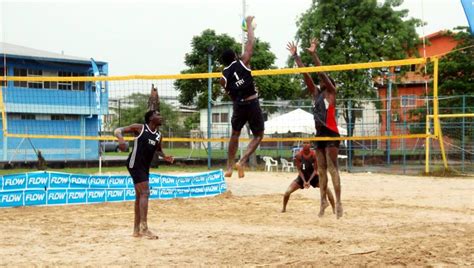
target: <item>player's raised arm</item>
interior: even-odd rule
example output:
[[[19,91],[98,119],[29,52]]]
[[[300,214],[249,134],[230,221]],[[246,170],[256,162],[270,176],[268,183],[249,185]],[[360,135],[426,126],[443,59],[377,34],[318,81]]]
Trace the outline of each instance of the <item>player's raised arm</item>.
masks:
[[[119,144],[119,148],[121,151],[125,151],[126,149],[125,141],[123,135],[127,133],[132,133],[136,136],[142,131],[143,125],[141,124],[132,124],[132,125],[125,127],[120,127],[114,130],[114,134],[116,138],[117,137]]]
[[[254,36],[254,30],[252,24],[254,17],[255,16],[249,16],[246,18],[247,32],[247,40],[244,51],[241,57],[242,62],[243,62],[248,68],[250,64],[250,60],[253,54],[253,48],[255,39]]]
[[[287,45],[287,49],[289,50],[290,54],[293,58],[298,67],[300,68],[305,66],[298,55],[297,51],[297,47],[294,42],[289,42]],[[316,87],[313,80],[309,74],[307,73],[303,73],[304,79],[305,82],[311,94],[313,94],[313,95],[318,93],[316,89]]]
[[[317,40],[313,38],[312,40],[311,38],[311,43],[309,48],[307,48],[307,50],[310,54],[312,57],[315,66],[322,66],[321,62],[318,55],[317,54],[316,49],[318,44]],[[329,76],[324,72],[318,72],[318,75],[320,79],[324,82],[328,91],[336,93],[336,88],[335,86],[329,78]]]

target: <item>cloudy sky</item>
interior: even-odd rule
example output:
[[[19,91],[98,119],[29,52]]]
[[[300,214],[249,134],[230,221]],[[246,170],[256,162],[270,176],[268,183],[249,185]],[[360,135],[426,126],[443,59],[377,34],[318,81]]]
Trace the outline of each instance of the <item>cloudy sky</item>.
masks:
[[[25,1],[0,0],[0,37],[2,41],[43,50],[88,58],[92,57],[98,60],[109,62],[109,75],[145,74],[174,74],[185,68],[183,55],[190,51],[190,42],[193,36],[198,35],[204,30],[210,28],[219,33],[226,33],[240,41],[241,36],[242,0],[141,0],[127,1],[119,0]],[[270,43],[272,52],[277,56],[277,66],[283,67],[287,56],[286,43],[294,38],[296,31],[295,20],[310,7],[311,0],[246,0],[246,14],[255,15],[257,24],[256,36]],[[461,25],[468,26],[467,20],[459,0],[406,0],[402,7],[409,10],[409,16],[422,19],[429,24],[417,30],[420,35],[427,34]]]

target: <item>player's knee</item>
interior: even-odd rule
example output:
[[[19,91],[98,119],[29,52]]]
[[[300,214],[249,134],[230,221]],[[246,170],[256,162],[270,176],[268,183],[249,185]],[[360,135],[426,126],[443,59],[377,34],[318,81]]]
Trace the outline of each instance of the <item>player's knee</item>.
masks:
[[[141,191],[140,196],[143,197],[149,197],[150,193],[150,190],[148,189],[144,189],[146,190]]]

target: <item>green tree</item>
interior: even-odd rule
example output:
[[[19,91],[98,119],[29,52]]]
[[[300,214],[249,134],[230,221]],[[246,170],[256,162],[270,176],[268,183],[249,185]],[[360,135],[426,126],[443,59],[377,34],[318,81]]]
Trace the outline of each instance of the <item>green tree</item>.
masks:
[[[421,21],[416,19],[406,19],[409,10],[393,10],[402,4],[403,0],[387,0],[379,4],[377,0],[363,0],[359,1],[347,0],[313,0],[311,7],[303,13],[297,23],[298,29],[296,38],[301,41],[302,47],[308,47],[311,39],[316,37],[320,42],[319,55],[324,65],[330,65],[369,62],[374,61],[404,59],[415,53],[419,39],[415,30],[416,26],[421,25]],[[362,103],[356,100],[376,97],[376,91],[373,87],[372,79],[374,74],[372,70],[352,70],[354,71],[333,72],[329,75],[336,80],[338,87],[338,99],[343,101],[338,104],[344,108],[344,117],[349,126],[348,133],[352,135],[356,118],[353,113],[349,118],[349,112],[354,108],[362,108]],[[312,62],[309,55],[304,54],[302,58],[307,64]]]
[[[211,53],[212,61],[212,72],[221,72],[224,67],[220,61],[220,56],[224,50],[231,48],[241,55],[241,44],[237,43],[233,38],[225,34],[217,35],[214,30],[207,29],[198,36],[194,36],[191,43],[192,47],[192,51],[185,55],[185,64],[189,67],[182,71],[183,74],[196,73],[208,73],[208,50],[211,46],[213,49]],[[280,76],[263,76],[255,77],[255,82],[260,95],[264,100],[290,99],[297,95],[300,90],[297,83],[288,75],[282,75]],[[198,109],[207,107],[207,101],[208,97],[207,90],[208,85],[207,79],[191,79],[189,80],[177,80],[174,84],[177,89],[180,93],[179,98],[180,102],[186,105],[197,105]],[[251,65],[253,70],[277,68],[273,65],[276,58],[274,54],[270,51],[270,45],[257,39],[255,44],[254,51],[251,61]],[[226,102],[230,100],[224,93],[216,78],[212,85],[212,100],[223,98]]]
[[[443,114],[474,113],[474,37],[469,33],[469,29],[465,27],[458,27],[456,32],[446,32],[446,35],[451,36],[458,42],[457,46],[449,53],[439,58],[438,69],[438,95],[441,97],[439,101],[439,112]],[[425,122],[427,113],[432,113],[432,111],[428,111],[424,108],[419,108],[408,111],[412,121]],[[425,133],[425,127],[411,127],[411,133]],[[459,118],[445,118],[442,122],[459,122]],[[433,74],[433,63],[428,63],[428,73]],[[473,128],[467,128],[467,135],[472,137],[474,134]],[[433,97],[433,91],[430,89],[429,96]],[[430,88],[433,88],[433,84],[430,82]]]
[[[438,87],[440,96],[450,96],[471,95],[466,98],[465,106],[466,108],[465,113],[474,113],[474,37],[469,33],[469,29],[465,27],[460,27],[458,32],[447,32],[446,34],[453,37],[458,43],[455,49],[450,53],[440,58],[439,62]],[[446,98],[439,102],[440,106],[444,108],[444,113],[463,113],[462,109],[456,107],[462,106],[462,101],[458,98]]]
[[[149,95],[140,93],[133,93],[125,98],[123,99],[128,101],[122,101],[120,110],[117,109],[116,112],[120,114],[120,122],[121,126],[127,126],[136,123],[144,123],[144,115],[148,109],[148,101]],[[167,136],[171,130],[175,135],[182,132],[184,129],[179,123],[179,115],[168,103],[160,102],[160,111],[164,121],[160,129],[163,135]],[[112,124],[114,127],[119,127],[118,117],[114,119]]]

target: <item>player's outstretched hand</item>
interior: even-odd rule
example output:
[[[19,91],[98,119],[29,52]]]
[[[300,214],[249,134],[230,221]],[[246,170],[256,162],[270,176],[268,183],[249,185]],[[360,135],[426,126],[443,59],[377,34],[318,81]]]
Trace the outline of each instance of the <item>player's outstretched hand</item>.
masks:
[[[316,49],[318,45],[318,43],[317,39],[313,38],[312,38],[310,42],[310,47],[307,48],[307,52],[308,51],[311,53],[315,53]]]
[[[250,27],[252,24],[252,22],[254,18],[254,16],[247,16],[246,19],[246,23],[247,27]]]
[[[125,152],[126,150],[126,142],[119,142],[119,143],[118,147],[120,151]]]
[[[297,47],[293,41],[289,42],[288,41],[287,47],[287,51],[288,49],[291,55],[292,56],[298,55],[297,54]]]
[[[166,156],[165,155],[164,160],[172,164],[174,161],[174,160],[173,156]]]

